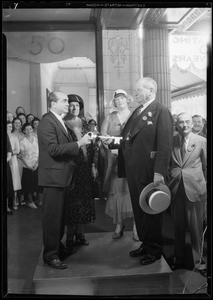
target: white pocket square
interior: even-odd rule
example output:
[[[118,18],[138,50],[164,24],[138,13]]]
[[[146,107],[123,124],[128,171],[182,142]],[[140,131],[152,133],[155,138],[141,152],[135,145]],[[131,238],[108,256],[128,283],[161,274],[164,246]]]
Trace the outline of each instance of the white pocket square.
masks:
[[[151,151],[150,154],[150,158],[153,159],[154,159],[157,153],[157,151]]]

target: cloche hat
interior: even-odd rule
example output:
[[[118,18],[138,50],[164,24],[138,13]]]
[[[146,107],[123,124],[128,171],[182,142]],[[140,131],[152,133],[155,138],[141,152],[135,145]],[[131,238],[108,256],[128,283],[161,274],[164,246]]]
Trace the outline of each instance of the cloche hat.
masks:
[[[68,96],[68,103],[70,104],[71,102],[75,102],[79,103],[80,109],[80,110],[83,109],[84,105],[84,101],[83,100],[79,95],[74,94],[70,94],[66,96]]]

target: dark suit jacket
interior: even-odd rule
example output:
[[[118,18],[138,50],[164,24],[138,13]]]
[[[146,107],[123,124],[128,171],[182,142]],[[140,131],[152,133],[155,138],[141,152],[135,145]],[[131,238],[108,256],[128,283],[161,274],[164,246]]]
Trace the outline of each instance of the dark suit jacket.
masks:
[[[130,116],[122,132],[123,139],[119,150],[118,161],[119,177],[125,176],[125,171],[129,173],[127,174],[134,177],[136,181],[142,184],[147,184],[153,181],[154,171],[166,177],[171,154],[173,134],[173,121],[172,116],[168,108],[164,106],[155,100],[141,113],[141,114],[133,119]],[[123,166],[125,160],[125,170]]]
[[[73,171],[73,167],[72,156],[78,154],[78,146],[77,142],[73,142],[72,138],[66,131],[63,126],[60,122],[52,112],[48,112],[42,119],[39,124],[37,132],[38,134],[39,154],[38,175],[38,181],[39,185],[49,187],[67,187],[71,183]]]

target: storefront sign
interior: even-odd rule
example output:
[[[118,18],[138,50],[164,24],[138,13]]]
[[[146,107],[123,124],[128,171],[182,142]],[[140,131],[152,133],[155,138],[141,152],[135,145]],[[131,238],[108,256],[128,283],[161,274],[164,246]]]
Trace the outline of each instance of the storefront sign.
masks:
[[[185,35],[187,36],[179,35],[171,35],[170,38],[170,49],[171,65],[172,67],[175,63],[179,68],[184,69],[188,69],[192,64],[194,68],[202,69],[206,68],[207,64],[207,46],[205,40],[202,36],[191,36]]]

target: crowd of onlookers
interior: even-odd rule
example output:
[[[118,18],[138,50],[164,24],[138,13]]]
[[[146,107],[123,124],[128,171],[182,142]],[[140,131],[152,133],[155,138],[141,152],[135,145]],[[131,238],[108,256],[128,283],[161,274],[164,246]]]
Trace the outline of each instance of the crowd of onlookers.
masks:
[[[38,185],[38,148],[37,129],[40,119],[31,113],[27,114],[26,113],[23,107],[19,106],[16,110],[14,115],[12,112],[7,111],[7,132],[12,149],[11,159],[9,160],[10,170],[11,170],[12,184],[9,188],[12,191],[7,200],[7,213],[11,215],[13,210],[17,210],[19,206],[25,205],[35,209],[41,205],[42,199],[42,195],[41,197],[42,190]],[[207,121],[201,115],[197,115],[192,116],[193,124],[192,132],[202,136],[207,137]],[[88,129],[92,132],[100,133],[97,130],[97,122],[93,119],[88,120]],[[173,113],[174,126],[174,130],[177,131],[176,123],[177,115]]]
[[[42,189],[38,185],[38,148],[37,129],[40,119],[32,114],[26,114],[26,113],[23,107],[17,107],[15,114],[7,111],[7,133],[10,145],[9,150],[7,150],[11,157],[8,162],[10,169],[8,174],[9,178],[7,182],[8,186],[7,205],[7,213],[12,215],[13,210],[17,210],[19,205],[26,205],[31,208],[35,209],[41,205],[41,197]]]
[[[139,238],[133,213],[129,189],[126,178],[118,178],[117,165],[118,147],[110,148],[113,139],[120,136],[123,129],[127,121],[134,113],[128,108],[132,105],[125,90],[117,90],[114,94],[112,102],[114,109],[110,114],[105,117],[99,129],[94,119],[87,120],[82,112],[85,104],[79,95],[68,95],[69,112],[63,116],[60,121],[64,127],[67,134],[75,141],[81,142],[84,138],[84,134],[91,132],[96,136],[102,135],[101,140],[99,137],[92,143],[92,147],[87,145],[82,146],[78,154],[72,159],[75,166],[73,176],[74,187],[70,191],[69,200],[66,205],[67,244],[72,247],[74,236],[84,245],[90,244],[84,236],[84,225],[95,221],[95,212],[94,199],[102,197],[106,199],[106,204],[105,213],[111,217],[116,227],[113,235],[113,239],[118,239],[122,237],[125,226],[124,223],[127,218],[133,217],[133,239],[139,242]],[[20,206],[25,205],[33,209],[42,206],[42,199],[43,187],[38,185],[39,138],[37,131],[40,119],[31,113],[27,115],[23,107],[17,107],[15,114],[7,111],[7,213],[10,214]],[[195,134],[193,138],[195,142],[203,142],[201,154],[205,157],[206,148],[204,141],[207,136],[207,122],[202,116],[197,114],[192,117],[185,113],[177,115],[173,113],[173,130],[174,144],[181,135],[181,121],[185,124],[187,131]],[[185,194],[181,194],[183,191],[179,188],[176,194],[187,200],[186,203],[190,203]],[[184,222],[177,219],[177,230],[176,235],[183,235],[179,228],[179,224]],[[202,201],[202,206],[198,211],[202,209],[204,215],[206,215],[206,201]],[[181,153],[184,143],[190,142],[186,139],[178,143]],[[184,170],[184,160],[182,157],[182,163],[178,162],[178,168]],[[147,116],[143,117],[145,121],[153,116],[149,111]],[[200,256],[200,248],[196,250],[197,245],[195,241],[193,246]],[[205,224],[200,224],[200,235],[202,235],[202,225],[206,225],[206,216],[205,218]],[[184,211],[184,207],[178,208],[177,211]],[[190,193],[195,191],[190,186]],[[175,264],[182,266],[182,261],[180,262]],[[191,227],[192,235],[196,235]],[[192,208],[187,208],[190,213]],[[195,136],[199,134],[203,138]],[[194,167],[194,161],[192,161],[192,167]],[[190,147],[195,147],[193,143]],[[175,158],[172,167],[176,161]],[[198,241],[201,242],[201,236]],[[174,222],[176,217],[180,217],[175,215]],[[199,220],[203,220],[202,216]]]
[[[206,138],[207,136],[207,120],[200,115],[196,114],[192,116],[193,125],[192,130],[193,133],[200,135]],[[173,115],[174,126],[174,130],[177,131],[177,114],[173,114],[172,117]]]

